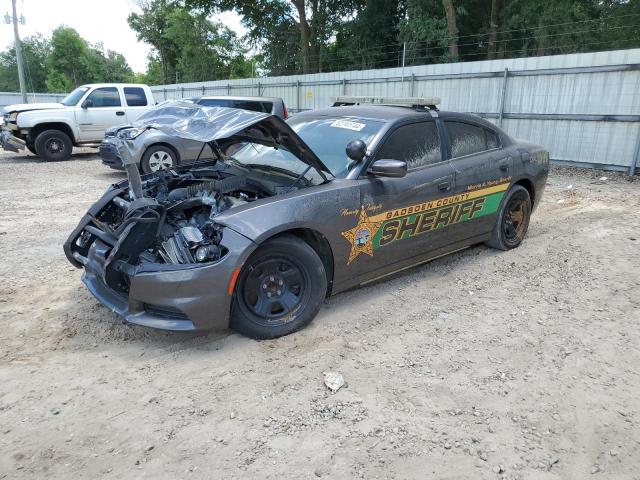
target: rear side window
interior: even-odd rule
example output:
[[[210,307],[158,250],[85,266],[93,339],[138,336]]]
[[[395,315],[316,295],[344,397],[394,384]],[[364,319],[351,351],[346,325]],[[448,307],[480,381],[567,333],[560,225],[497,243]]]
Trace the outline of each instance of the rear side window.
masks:
[[[489,130],[485,129],[485,135],[487,143],[487,149],[492,149],[497,148],[499,147],[499,143],[498,138],[496,133]]]
[[[127,105],[132,107],[143,106],[147,106],[147,99],[145,93],[143,89],[138,87],[125,87],[124,92]]]
[[[392,159],[406,161],[408,169],[415,169],[423,166],[440,162],[442,159],[439,139],[437,129],[435,122],[421,122],[402,126],[396,129],[385,141],[376,157],[378,159]]]
[[[217,99],[200,99],[197,103],[204,106],[215,107],[231,107],[231,103],[229,100]]]
[[[246,100],[218,99],[202,99],[197,102],[204,106],[213,106],[235,108],[259,112],[271,113],[273,106],[272,102],[265,102]]]
[[[484,128],[466,123],[450,121],[446,121],[445,123],[449,136],[453,158],[469,155],[496,148],[499,146],[497,135],[493,132]]]
[[[249,101],[243,100],[233,101],[233,108],[236,108],[265,113],[270,113],[272,108],[272,103],[268,102]]]
[[[121,102],[119,93],[117,87],[103,87],[95,89],[86,99],[92,101],[92,107],[117,107],[121,106]]]

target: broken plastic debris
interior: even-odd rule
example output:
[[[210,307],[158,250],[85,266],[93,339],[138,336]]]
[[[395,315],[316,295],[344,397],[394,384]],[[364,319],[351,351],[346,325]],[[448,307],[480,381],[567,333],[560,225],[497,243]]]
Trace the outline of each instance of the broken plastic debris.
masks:
[[[328,371],[330,372],[324,372],[324,382],[327,388],[333,392],[337,392],[345,383],[343,376],[339,372],[334,372]]]

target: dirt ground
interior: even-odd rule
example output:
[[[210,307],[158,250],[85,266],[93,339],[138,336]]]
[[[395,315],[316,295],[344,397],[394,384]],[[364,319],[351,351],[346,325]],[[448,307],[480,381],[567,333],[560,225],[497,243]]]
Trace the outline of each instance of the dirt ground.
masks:
[[[61,244],[86,209],[120,174],[102,166],[94,153],[76,153],[69,162],[45,163],[29,155],[1,155],[0,164],[0,478],[154,478],[250,478],[529,479],[640,478],[640,184],[611,173],[557,169],[552,172],[544,198],[532,221],[527,240],[516,251],[500,252],[478,246],[409,271],[393,279],[331,298],[308,329],[278,340],[257,342],[232,333],[196,337],[158,332],[125,325],[92,298],[80,281],[80,271],[67,264]],[[324,371],[340,372],[348,384],[334,395],[322,383]]]

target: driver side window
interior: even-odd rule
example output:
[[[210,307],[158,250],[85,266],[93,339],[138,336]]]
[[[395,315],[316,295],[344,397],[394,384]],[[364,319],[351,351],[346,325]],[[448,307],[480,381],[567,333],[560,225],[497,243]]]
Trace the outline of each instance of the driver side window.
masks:
[[[92,102],[91,107],[120,107],[121,103],[120,96],[117,87],[102,87],[95,90],[86,98]]]
[[[431,121],[429,122],[422,122],[405,125],[399,127],[387,138],[376,156],[376,159],[392,159],[406,161],[408,170],[419,168],[428,165],[437,163],[442,161],[440,145],[436,123]]]

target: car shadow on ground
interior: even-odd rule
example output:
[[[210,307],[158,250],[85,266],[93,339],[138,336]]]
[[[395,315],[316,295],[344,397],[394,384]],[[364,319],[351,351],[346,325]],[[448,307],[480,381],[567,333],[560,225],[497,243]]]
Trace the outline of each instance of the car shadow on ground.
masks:
[[[147,352],[152,351],[151,356],[160,356],[180,351],[203,347],[220,349],[228,337],[235,336],[244,338],[232,330],[195,332],[180,332],[162,331],[125,323],[100,304],[100,311],[104,310],[104,315],[113,317],[100,319],[88,318],[82,321],[83,329],[92,330],[90,323],[97,321],[107,322],[108,328],[103,332],[105,343],[120,344],[123,339],[129,344],[134,343]],[[493,256],[503,253],[480,244],[450,254],[400,271],[362,286],[351,289],[326,299],[315,322],[321,321],[324,314],[342,306],[346,303],[368,303],[381,294],[391,293],[418,275],[429,277],[435,276],[442,266],[448,265],[454,268],[461,263],[469,262],[478,256]],[[99,303],[92,298],[88,302]]]

